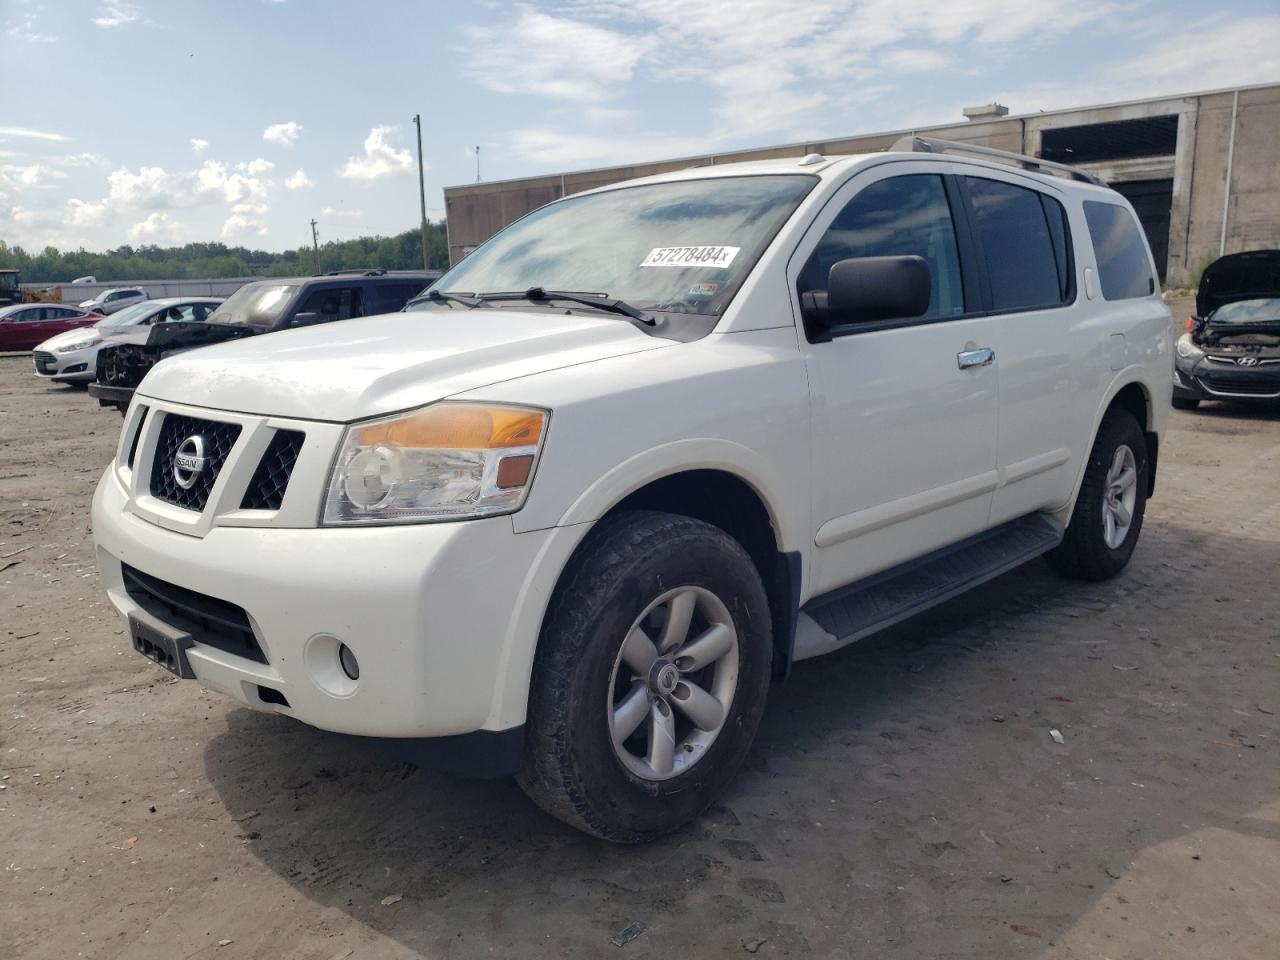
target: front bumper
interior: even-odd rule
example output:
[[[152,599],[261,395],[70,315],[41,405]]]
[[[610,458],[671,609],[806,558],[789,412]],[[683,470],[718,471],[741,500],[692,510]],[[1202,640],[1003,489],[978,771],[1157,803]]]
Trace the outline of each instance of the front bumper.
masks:
[[[1174,396],[1181,399],[1218,400],[1242,402],[1280,400],[1280,362],[1261,362],[1255,366],[1241,366],[1233,362],[1212,359],[1207,356],[1192,360],[1176,356],[1174,371]]]
[[[149,615],[125,584],[126,566],[160,581],[242,609],[265,662],[196,640],[185,656],[197,680],[253,709],[281,713],[328,731],[378,738],[422,738],[514,730],[524,722],[529,674],[546,601],[560,570],[586,527],[561,528],[514,534],[510,516],[462,522],[344,529],[214,526],[199,537],[168,529],[135,515],[114,467],[98,483],[92,514],[99,569],[110,600],[120,615]],[[359,660],[359,679],[351,682],[335,659],[339,640],[351,649]]]
[[[33,362],[37,376],[58,382],[81,382],[92,381],[95,377],[95,362],[96,352],[92,348],[64,353],[38,350],[33,353]]]

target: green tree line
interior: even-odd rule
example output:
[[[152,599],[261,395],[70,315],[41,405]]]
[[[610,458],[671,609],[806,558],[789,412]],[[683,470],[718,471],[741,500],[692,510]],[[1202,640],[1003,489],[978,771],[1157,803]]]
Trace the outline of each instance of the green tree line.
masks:
[[[36,254],[0,240],[0,269],[19,269],[23,283],[62,284],[81,276],[93,276],[103,281],[169,280],[261,276],[311,275],[316,272],[315,254],[311,246],[276,253],[215,242],[189,243],[179,247],[137,246],[125,245],[100,253],[83,250],[61,251],[51,246]],[[319,249],[319,272],[367,267],[387,269],[420,269],[423,263],[420,231],[415,229],[390,237],[374,236],[324,242]],[[444,220],[428,224],[427,236],[429,263],[432,268],[445,269],[449,262]]]

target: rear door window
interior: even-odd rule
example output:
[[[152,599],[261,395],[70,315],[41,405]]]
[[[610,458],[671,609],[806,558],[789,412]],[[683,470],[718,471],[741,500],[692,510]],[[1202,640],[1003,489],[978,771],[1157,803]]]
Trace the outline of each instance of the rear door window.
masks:
[[[1143,297],[1153,294],[1156,288],[1144,237],[1134,217],[1125,206],[1097,201],[1085,201],[1083,205],[1085,217],[1094,249],[1103,296],[1107,301]]]
[[[965,177],[975,234],[990,283],[992,308],[997,313],[1059,306],[1073,299],[1073,270],[1070,260],[1069,234],[1061,204],[1037,191],[1005,182],[975,177]]]

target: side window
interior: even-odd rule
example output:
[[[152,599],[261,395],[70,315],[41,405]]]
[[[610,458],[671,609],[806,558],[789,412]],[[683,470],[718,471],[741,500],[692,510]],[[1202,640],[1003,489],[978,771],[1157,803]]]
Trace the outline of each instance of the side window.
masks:
[[[373,301],[370,312],[375,313],[395,312],[401,310],[410,299],[424,289],[425,285],[415,284],[375,284],[372,288],[372,295]]]
[[[831,267],[840,260],[857,257],[918,255],[928,263],[931,275],[931,297],[925,320],[960,315],[965,308],[955,230],[942,179],[939,175],[923,174],[882,179],[858,192],[837,216],[800,273],[798,284],[799,293],[825,289]]]
[[[965,176],[973,214],[973,223],[991,285],[992,309],[996,311],[1024,310],[1057,306],[1071,301],[1074,293],[1071,281],[1074,272],[1069,261],[1069,236],[1061,204],[1037,191],[1004,182]]]
[[[341,320],[363,315],[362,308],[362,290],[358,287],[331,287],[317,290],[308,295],[296,312],[301,313],[320,313],[325,321]]]
[[[1117,204],[1095,201],[1084,201],[1083,208],[1097,263],[1103,296],[1107,301],[1148,296],[1156,289],[1146,245],[1141,230],[1129,210]]]

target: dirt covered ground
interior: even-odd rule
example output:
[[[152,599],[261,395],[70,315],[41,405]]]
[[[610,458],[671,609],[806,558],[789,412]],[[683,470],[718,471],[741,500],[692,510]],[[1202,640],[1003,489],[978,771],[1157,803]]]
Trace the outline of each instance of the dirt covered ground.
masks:
[[[196,958],[594,957],[1107,958],[1276,958],[1280,937],[1280,414],[1212,408],[1174,415],[1142,541],[1127,573],[1104,585],[1061,582],[1036,563],[870,641],[800,667],[774,692],[749,767],[711,814],[673,838],[645,848],[610,848],[545,817],[509,782],[466,782],[388,764],[285,718],[253,713],[170,676],[132,652],[96,581],[88,509],[92,487],[114,447],[121,419],[80,392],[35,381],[27,358],[0,359],[0,958]],[[609,940],[636,922],[643,932],[621,948]]]

